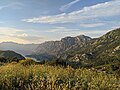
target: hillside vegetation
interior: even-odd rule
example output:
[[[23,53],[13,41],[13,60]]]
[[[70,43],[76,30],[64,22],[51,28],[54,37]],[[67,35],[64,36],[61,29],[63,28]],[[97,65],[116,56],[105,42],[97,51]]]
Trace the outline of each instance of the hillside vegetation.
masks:
[[[74,69],[68,66],[69,67],[65,68],[57,66],[38,65],[28,65],[24,66],[23,64],[19,63],[11,63],[0,67],[0,90],[119,90],[120,88],[120,78],[118,75],[112,74],[108,74],[102,71],[101,71],[94,69],[87,69],[83,68],[79,69]]]
[[[90,43],[86,45],[81,48],[81,46],[79,49],[79,47],[73,50],[72,49],[63,54],[62,58],[63,57],[65,56],[63,55],[67,55],[67,56],[66,60],[79,62],[83,65],[90,66],[95,66],[107,64],[112,63],[119,63],[120,61],[120,29],[116,29],[116,30],[111,31],[104,35],[99,38],[91,40],[91,42]]]
[[[15,61],[20,62],[18,61],[22,60],[26,58],[20,54],[16,53],[17,52],[11,51],[10,50],[4,51],[0,50],[0,62],[6,63],[9,62]]]

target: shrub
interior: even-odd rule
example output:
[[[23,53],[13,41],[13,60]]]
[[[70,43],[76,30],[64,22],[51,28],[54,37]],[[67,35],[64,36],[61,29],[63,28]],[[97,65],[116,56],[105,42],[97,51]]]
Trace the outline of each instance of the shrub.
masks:
[[[79,69],[73,69],[72,67],[68,67],[66,68],[54,66],[40,65],[28,65],[27,67],[18,63],[16,64],[9,64],[0,67],[0,90],[119,90],[120,88],[120,76],[117,76],[112,74],[108,74],[104,72],[96,71],[83,68]],[[29,61],[28,58],[27,60]],[[24,61],[26,61],[25,59]]]
[[[0,57],[0,62],[6,63],[7,61],[7,59],[3,57]]]
[[[27,60],[22,60],[21,59],[20,64],[25,65],[35,65],[36,63],[33,59],[29,58],[25,59]]]

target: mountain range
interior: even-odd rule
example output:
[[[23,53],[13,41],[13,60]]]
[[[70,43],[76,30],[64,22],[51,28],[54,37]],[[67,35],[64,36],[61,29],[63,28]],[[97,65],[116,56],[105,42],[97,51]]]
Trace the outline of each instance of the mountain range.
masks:
[[[75,48],[79,46],[80,47],[85,46],[83,45],[87,45],[87,44],[91,39],[90,37],[83,35],[79,35],[81,36],[71,37],[67,37],[63,38],[59,41],[49,41],[41,44],[36,48],[32,54],[33,55],[27,55],[28,57],[32,57],[36,58],[40,61],[44,59],[44,60],[48,60],[52,59],[51,60],[56,57],[57,58],[59,58],[61,54],[62,54],[67,51]]]
[[[3,42],[1,43],[0,44],[0,50],[9,50],[14,51],[23,55],[28,55],[33,53],[31,52],[35,51],[33,50],[38,47],[38,44],[20,44],[13,42]]]
[[[63,38],[59,41],[51,41],[45,42],[41,44],[19,44],[11,42],[6,42],[0,43],[0,50],[12,50],[24,55],[25,55],[28,57],[36,58],[38,61],[47,60],[59,59],[64,60],[70,62],[79,62],[83,65],[92,64],[90,65],[101,64],[112,62],[119,62],[120,60],[120,29],[115,29],[117,30],[113,30],[102,36],[98,38],[92,38],[88,36],[82,35],[81,35],[74,37],[67,37]]]

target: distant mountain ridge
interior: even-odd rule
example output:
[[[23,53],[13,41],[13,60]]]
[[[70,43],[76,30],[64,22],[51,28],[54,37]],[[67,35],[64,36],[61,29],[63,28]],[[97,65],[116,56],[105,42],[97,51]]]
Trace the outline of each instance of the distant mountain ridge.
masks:
[[[27,55],[32,53],[34,49],[38,47],[38,44],[20,44],[12,42],[3,42],[1,43],[0,44],[0,50],[10,50],[14,51],[23,55]]]
[[[10,50],[4,51],[0,50],[0,62],[10,62],[12,60],[19,60],[17,61],[21,60],[25,60],[25,57],[20,54],[16,53],[17,52],[11,51]]]

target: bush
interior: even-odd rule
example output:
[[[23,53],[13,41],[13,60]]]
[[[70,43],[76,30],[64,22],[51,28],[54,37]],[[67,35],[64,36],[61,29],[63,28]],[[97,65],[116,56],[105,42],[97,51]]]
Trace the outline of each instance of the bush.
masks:
[[[22,60],[21,59],[20,64],[27,66],[25,65],[33,65],[37,64],[33,59],[29,58],[25,59],[27,60]]]
[[[81,68],[82,69],[74,69],[70,67],[65,68],[61,67],[54,66],[40,65],[28,65],[27,67],[22,65],[19,63],[15,64],[8,64],[0,67],[0,90],[119,90],[120,88],[120,76],[118,76],[111,74],[106,74],[108,73],[98,71]],[[23,60],[26,61],[31,61],[31,59],[26,59],[28,60]]]
[[[7,59],[3,57],[0,57],[0,62],[6,63],[7,61]]]

